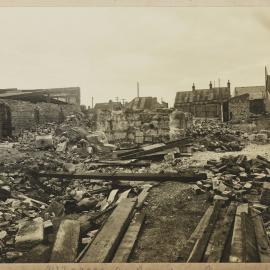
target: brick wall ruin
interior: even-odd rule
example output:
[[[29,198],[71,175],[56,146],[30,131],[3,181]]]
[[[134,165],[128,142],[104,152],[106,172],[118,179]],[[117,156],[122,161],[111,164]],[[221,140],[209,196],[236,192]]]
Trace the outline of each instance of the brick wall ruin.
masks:
[[[109,142],[126,141],[133,142],[138,144],[154,142],[168,141],[171,136],[171,124],[173,121],[174,133],[176,129],[181,131],[181,135],[185,135],[183,131],[187,127],[186,118],[175,119],[175,117],[171,118],[172,110],[170,109],[157,109],[159,110],[151,111],[147,110],[143,111],[124,110],[118,111],[98,110],[93,117],[93,121],[95,124],[95,130],[102,131],[107,135]]]
[[[11,119],[12,135],[15,135],[21,132],[22,130],[31,128],[35,123],[34,110],[37,105],[39,109],[39,114],[40,124],[51,122],[57,122],[59,119],[59,115],[60,107],[62,108],[64,115],[69,115],[76,112],[79,112],[80,110],[79,106],[75,105],[67,104],[61,105],[49,103],[43,103],[45,102],[35,104],[30,102],[21,101],[4,99],[5,100],[0,100],[0,107],[1,103],[6,105],[10,110],[11,115]],[[3,119],[0,118],[0,125],[3,126]],[[1,133],[0,136],[4,136]]]
[[[230,120],[236,122],[246,121],[249,117],[250,115],[250,111],[249,94],[242,94],[244,95],[236,96],[234,97],[229,100],[229,112]]]
[[[157,112],[143,111],[139,112],[135,111],[97,111],[95,118],[96,130],[103,131],[107,135],[109,142],[125,140],[137,143],[151,142],[155,142],[160,141],[164,139],[168,139],[169,133],[169,118],[170,110],[164,109]]]

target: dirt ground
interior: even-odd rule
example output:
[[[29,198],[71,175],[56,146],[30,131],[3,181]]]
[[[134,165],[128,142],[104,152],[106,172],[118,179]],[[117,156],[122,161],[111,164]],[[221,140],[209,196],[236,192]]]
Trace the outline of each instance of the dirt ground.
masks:
[[[200,219],[206,210],[208,206],[205,194],[199,195],[195,195],[188,184],[172,182],[166,182],[152,189],[147,200],[148,204],[144,208],[146,215],[146,221],[143,227],[135,248],[129,262],[176,262],[180,251],[197,225]]]
[[[129,262],[176,262],[182,248],[190,236],[209,205],[205,195],[194,195],[189,184],[171,182],[167,182],[152,189],[147,200],[148,205],[144,209],[146,216],[146,221],[142,229],[138,239],[133,253]],[[249,158],[255,158],[258,154],[270,159],[270,144],[264,145],[249,144],[241,151],[220,153],[207,151],[205,152],[197,152],[190,158],[189,163],[196,166],[202,166],[206,164],[207,160],[212,159],[218,159],[223,156],[245,154]]]
[[[202,166],[206,164],[207,160],[212,159],[218,159],[222,157],[223,156],[227,156],[231,155],[233,156],[237,156],[241,154],[246,155],[250,160],[250,158],[254,158],[258,155],[264,156],[265,158],[269,159],[270,157],[270,144],[254,144],[250,143],[252,144],[248,144],[245,148],[240,151],[232,152],[224,152],[220,153],[211,151],[201,152],[195,152],[191,158],[190,159],[190,160],[195,162],[197,166]]]

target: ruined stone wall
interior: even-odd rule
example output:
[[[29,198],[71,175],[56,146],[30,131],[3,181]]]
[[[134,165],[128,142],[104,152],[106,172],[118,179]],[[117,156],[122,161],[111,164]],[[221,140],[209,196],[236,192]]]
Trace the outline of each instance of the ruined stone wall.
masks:
[[[32,128],[35,124],[34,111],[35,106],[37,105],[39,108],[40,124],[51,122],[57,122],[59,118],[60,107],[58,104],[46,103],[43,102],[34,104],[34,103],[22,101],[15,100],[1,99],[2,102],[9,106],[11,113],[11,117],[12,135],[15,135],[19,133],[23,130]],[[61,105],[63,112],[65,116],[80,111],[80,107],[76,105],[66,104],[65,105]]]
[[[191,113],[180,111],[176,109],[170,115],[170,139],[172,140],[176,140],[181,138],[185,136],[186,134],[186,130],[191,127],[193,121],[193,117]]]
[[[243,94],[245,95],[237,96],[229,100],[229,111],[230,121],[235,122],[247,121],[250,115],[250,109],[249,98],[249,94]]]
[[[97,130],[105,132],[110,142],[120,141],[123,140],[137,143],[152,142],[157,142],[169,139],[170,121],[170,114],[172,110],[168,109],[161,109],[156,111],[134,111],[130,110],[122,111],[112,111],[98,110],[95,117],[96,129]]]

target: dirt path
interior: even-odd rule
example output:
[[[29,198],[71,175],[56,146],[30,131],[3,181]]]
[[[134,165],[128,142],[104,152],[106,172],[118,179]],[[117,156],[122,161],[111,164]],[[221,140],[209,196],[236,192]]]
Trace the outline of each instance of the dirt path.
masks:
[[[147,200],[148,204],[144,209],[147,218],[142,230],[131,258],[130,257],[130,262],[175,262],[181,249],[184,245],[195,228],[200,219],[208,207],[208,203],[206,201],[206,195],[195,195],[191,189],[189,184],[170,182],[166,182],[152,189]]]
[[[249,158],[254,158],[258,155],[262,155],[268,159],[270,159],[270,144],[259,145],[255,144],[248,144],[243,150],[235,152],[224,152],[220,153],[211,151],[201,152],[195,152],[191,158],[188,160],[196,162],[196,165],[201,166],[205,165],[208,159],[219,159],[220,157],[232,155],[233,156],[237,156],[241,154],[245,155]]]

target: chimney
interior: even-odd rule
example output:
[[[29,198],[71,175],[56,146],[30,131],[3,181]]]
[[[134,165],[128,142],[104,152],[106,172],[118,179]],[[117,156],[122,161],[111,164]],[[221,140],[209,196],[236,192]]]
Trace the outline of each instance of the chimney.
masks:
[[[229,90],[230,88],[230,81],[228,79],[227,86]]]
[[[210,80],[209,89],[212,89],[212,82]]]
[[[193,83],[192,87],[192,91],[195,91],[195,84]]]

